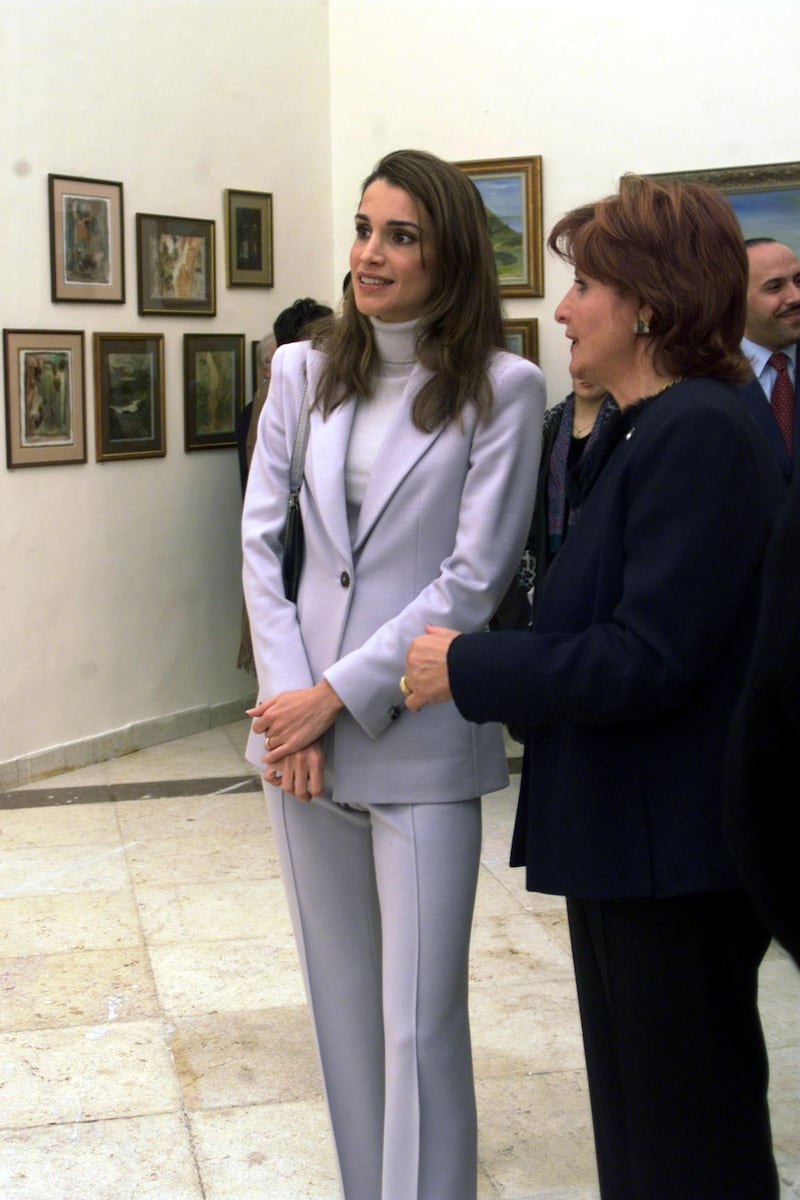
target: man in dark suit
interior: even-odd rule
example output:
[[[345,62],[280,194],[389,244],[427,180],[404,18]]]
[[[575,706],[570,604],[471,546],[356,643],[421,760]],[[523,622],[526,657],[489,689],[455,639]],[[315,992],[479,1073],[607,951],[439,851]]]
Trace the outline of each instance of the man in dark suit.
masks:
[[[742,348],[753,368],[754,378],[741,387],[741,394],[749,409],[770,440],[786,478],[791,480],[794,463],[800,454],[800,381],[798,377],[797,347],[800,336],[800,262],[790,247],[773,239],[755,238],[747,241],[749,272],[747,299],[747,318]]]
[[[748,678],[734,724],[728,752],[728,831],[739,870],[766,923],[800,968],[800,892],[797,887],[796,838],[796,748],[800,740],[800,549],[800,471],[796,471],[787,501],[769,544],[763,571],[761,608]]]

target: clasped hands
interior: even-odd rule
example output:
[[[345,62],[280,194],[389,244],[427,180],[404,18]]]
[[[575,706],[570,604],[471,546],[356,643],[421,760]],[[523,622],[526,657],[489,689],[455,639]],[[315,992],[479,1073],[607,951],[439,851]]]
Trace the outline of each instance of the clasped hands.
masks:
[[[261,702],[246,713],[253,718],[253,732],[265,735],[265,754],[262,760],[267,766],[262,776],[266,782],[305,801],[323,793],[324,755],[321,738],[344,705],[325,679],[313,687],[283,692]]]
[[[279,693],[246,711],[253,720],[253,731],[265,736],[265,753],[262,760],[267,766],[262,776],[266,782],[305,801],[323,793],[324,752],[321,739],[343,707],[343,703],[325,679],[312,687]],[[405,705],[410,710],[417,713],[426,705],[452,700],[447,669],[447,655],[451,642],[460,635],[457,631],[427,624],[424,633],[413,640],[407,652],[405,680],[406,686]]]

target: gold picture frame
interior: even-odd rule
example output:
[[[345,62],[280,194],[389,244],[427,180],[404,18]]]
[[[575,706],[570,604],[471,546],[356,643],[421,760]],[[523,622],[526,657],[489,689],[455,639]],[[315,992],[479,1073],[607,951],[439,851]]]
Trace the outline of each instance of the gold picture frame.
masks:
[[[684,183],[698,183],[717,188],[725,194],[739,221],[744,237],[769,237],[789,245],[800,257],[800,162],[779,163],[662,173],[648,173],[649,177],[660,182],[676,181]]]
[[[503,324],[506,341],[506,347],[509,351],[527,359],[539,365],[538,318],[521,318],[519,319],[504,319]]]
[[[503,158],[458,162],[454,164],[467,174],[479,190],[487,210],[502,297],[540,297],[544,295],[544,255],[542,213],[542,156],[525,157]]]

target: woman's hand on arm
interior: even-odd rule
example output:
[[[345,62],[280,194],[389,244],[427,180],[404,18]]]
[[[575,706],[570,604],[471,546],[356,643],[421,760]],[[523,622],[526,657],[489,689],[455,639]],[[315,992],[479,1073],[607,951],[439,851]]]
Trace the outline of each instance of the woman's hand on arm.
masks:
[[[427,704],[441,703],[452,699],[447,666],[447,655],[451,642],[460,635],[458,631],[426,624],[424,634],[414,639],[407,652],[405,678],[409,692],[406,697],[406,707],[416,713]]]

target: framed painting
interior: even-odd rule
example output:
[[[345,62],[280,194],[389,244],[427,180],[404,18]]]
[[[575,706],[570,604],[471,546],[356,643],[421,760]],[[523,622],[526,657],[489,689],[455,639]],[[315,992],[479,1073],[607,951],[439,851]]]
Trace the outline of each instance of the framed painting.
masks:
[[[245,339],[244,334],[228,334],[200,335],[184,334],[184,372],[185,450],[190,451],[236,446],[236,419],[243,406],[244,393]]]
[[[50,174],[48,178],[52,301],[122,303],[125,299],[123,198],[123,183]]]
[[[208,220],[137,213],[136,218],[137,246],[138,307],[139,315],[183,315],[212,316],[216,314],[215,222]]]
[[[164,338],[162,334],[128,333],[94,333],[94,361],[96,456],[100,462],[134,458],[162,456],[166,455],[164,368]]]
[[[508,319],[503,321],[507,349],[513,353],[530,360],[538,365],[538,318],[522,318],[514,320]]]
[[[273,275],[272,194],[238,190],[226,189],[224,195],[226,266],[227,286],[273,287]]]
[[[85,418],[84,335],[82,331],[7,330],[3,331],[5,365],[6,464],[10,468],[85,463],[87,456]]]
[[[773,238],[788,245],[800,256],[800,162],[786,163],[656,174],[650,176],[659,181],[699,182],[718,188],[725,194],[739,221],[745,239],[756,237]]]
[[[529,158],[514,158],[461,162],[454,164],[467,173],[479,190],[487,210],[491,237],[498,271],[501,295],[508,297],[539,297],[544,295],[544,283],[542,217],[542,176],[541,155]]]

